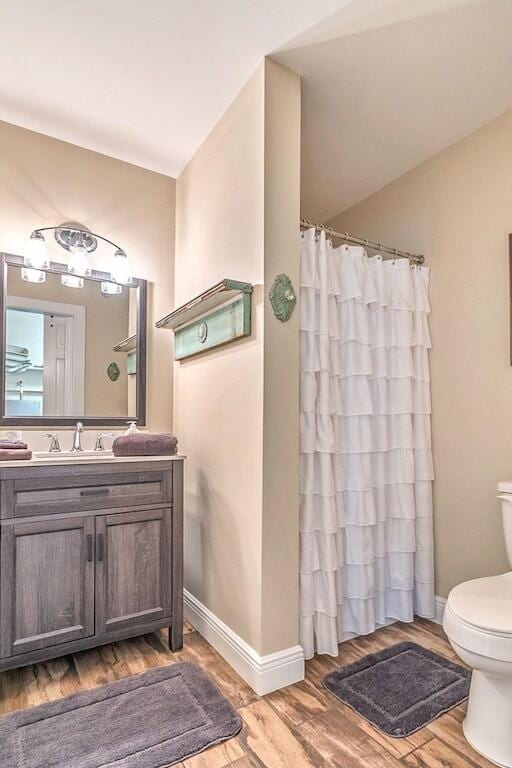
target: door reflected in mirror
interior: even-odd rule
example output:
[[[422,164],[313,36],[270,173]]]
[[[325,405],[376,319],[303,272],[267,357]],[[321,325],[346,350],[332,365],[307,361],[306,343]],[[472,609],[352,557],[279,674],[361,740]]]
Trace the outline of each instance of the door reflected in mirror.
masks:
[[[56,418],[137,418],[137,316],[139,287],[115,286],[117,292],[97,279],[84,278],[80,288],[62,284],[62,274],[47,272],[44,282],[29,282],[23,279],[20,267],[8,264],[4,311],[5,333],[4,369],[5,373],[4,417]]]

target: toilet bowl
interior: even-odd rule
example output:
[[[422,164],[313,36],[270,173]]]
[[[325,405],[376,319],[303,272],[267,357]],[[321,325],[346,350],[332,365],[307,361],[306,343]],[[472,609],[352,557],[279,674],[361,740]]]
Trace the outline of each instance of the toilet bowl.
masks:
[[[464,736],[474,748],[492,762],[505,768],[512,768],[512,571],[498,576],[477,579],[460,584],[453,589],[448,596],[443,623],[444,629],[455,652],[472,670],[467,714],[463,724]],[[502,502],[502,518],[509,561],[512,566],[512,483],[500,483],[497,488]]]

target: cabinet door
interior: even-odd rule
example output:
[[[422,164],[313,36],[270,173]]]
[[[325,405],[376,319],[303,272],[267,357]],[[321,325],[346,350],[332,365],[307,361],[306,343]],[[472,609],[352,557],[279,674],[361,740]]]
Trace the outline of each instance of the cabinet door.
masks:
[[[101,637],[111,636],[113,632],[131,627],[140,628],[149,623],[171,615],[171,508],[108,515],[96,518],[96,634]]]
[[[94,634],[94,519],[89,517],[21,523],[3,526],[1,532],[0,619],[0,654],[2,658],[83,638]]]

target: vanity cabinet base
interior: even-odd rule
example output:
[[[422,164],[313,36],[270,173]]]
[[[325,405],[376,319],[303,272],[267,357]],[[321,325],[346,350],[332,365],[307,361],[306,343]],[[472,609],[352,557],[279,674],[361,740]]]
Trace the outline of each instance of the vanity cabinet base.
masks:
[[[172,651],[181,650],[183,640],[183,459],[161,459],[142,474],[137,462],[96,467],[94,478],[81,478],[80,473],[86,465],[51,467],[51,475],[44,481],[44,466],[0,469],[0,670],[11,669],[167,628],[169,632],[169,646]],[[17,496],[31,486],[44,489],[44,513],[18,516]],[[62,495],[62,490],[88,480],[103,491],[89,494],[87,485],[76,505],[48,506],[53,490]],[[138,488],[139,482],[161,489],[157,504],[138,503],[146,497]],[[111,493],[117,500],[121,469],[126,486],[127,507],[109,506]],[[115,473],[116,485],[109,485],[109,476]],[[86,509],[88,497],[92,499],[91,508]]]
[[[76,653],[109,644],[169,628],[169,638],[172,631],[168,622],[153,622],[142,626],[129,628],[123,631],[118,631],[115,635],[108,639],[93,636],[77,641],[57,645],[38,651],[34,651],[0,660],[0,672],[11,669],[18,668]],[[169,647],[172,652],[179,651],[183,646],[183,639],[178,647],[172,648],[169,641]],[[183,637],[183,630],[178,634]]]

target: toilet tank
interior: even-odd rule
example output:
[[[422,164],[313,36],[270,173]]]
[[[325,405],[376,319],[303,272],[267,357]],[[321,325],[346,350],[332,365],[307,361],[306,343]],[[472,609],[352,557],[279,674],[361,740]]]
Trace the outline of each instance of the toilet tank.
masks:
[[[512,481],[503,481],[498,484],[498,497],[501,501],[503,527],[506,549],[510,566],[512,567]]]

